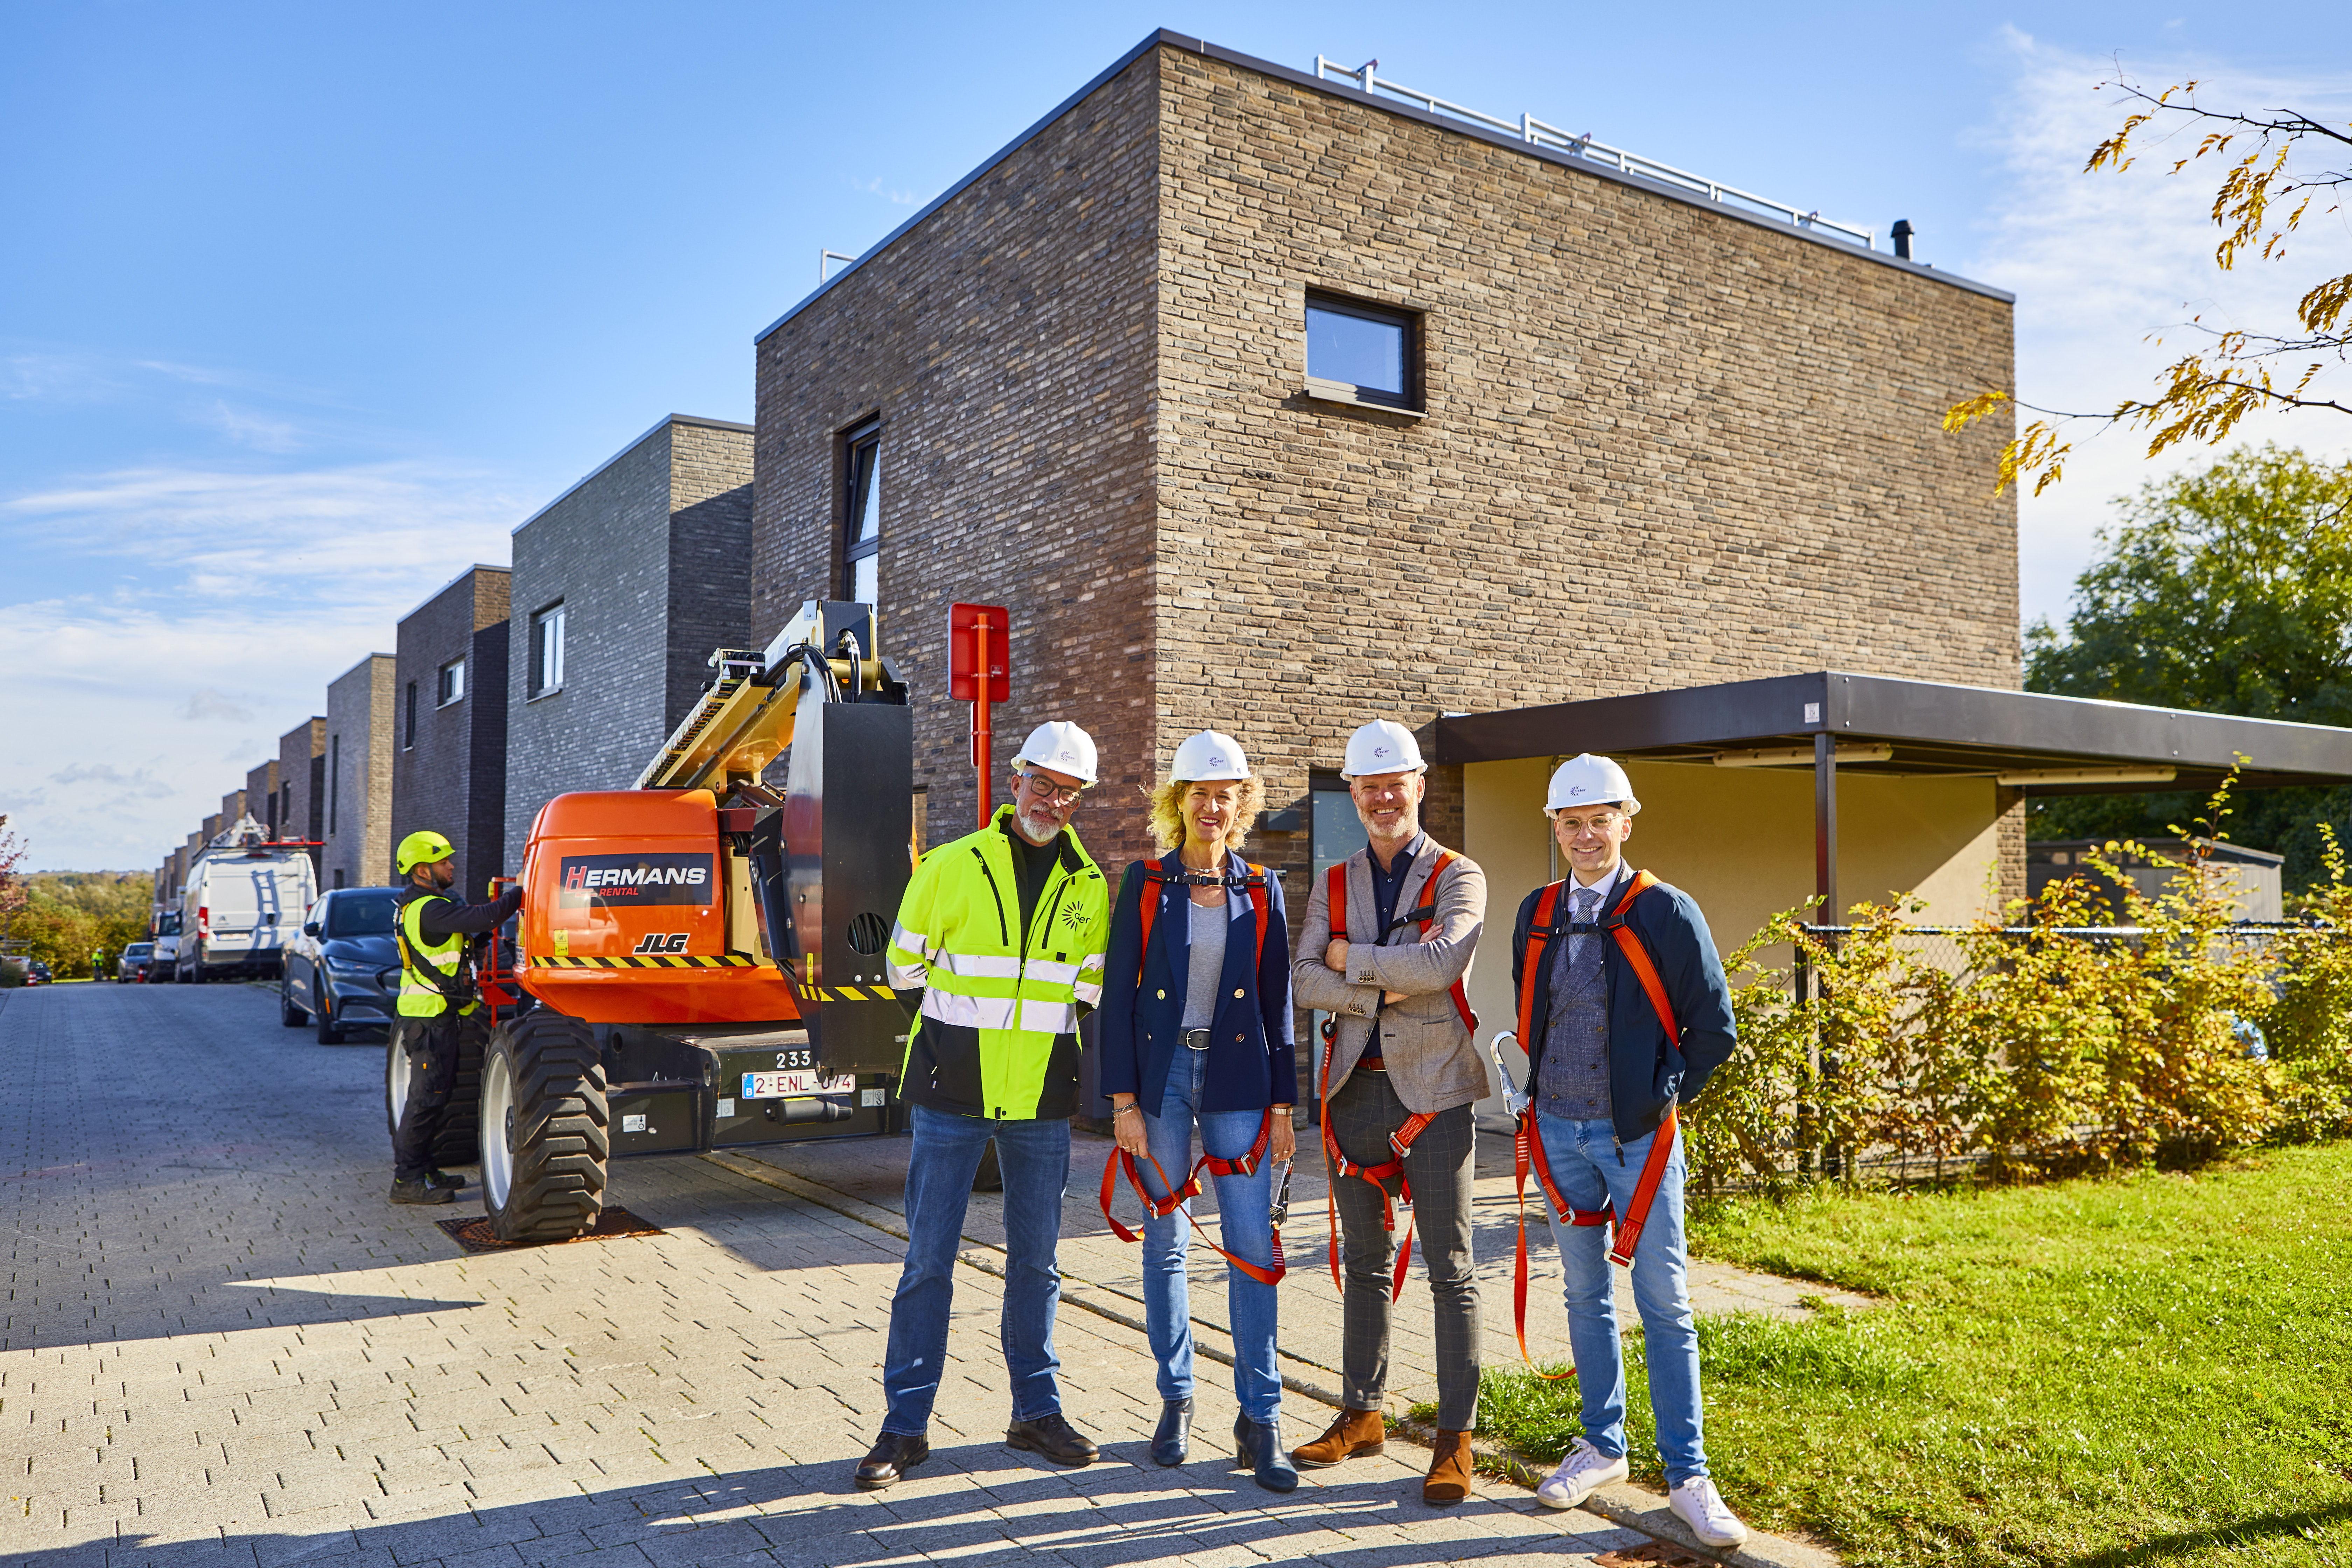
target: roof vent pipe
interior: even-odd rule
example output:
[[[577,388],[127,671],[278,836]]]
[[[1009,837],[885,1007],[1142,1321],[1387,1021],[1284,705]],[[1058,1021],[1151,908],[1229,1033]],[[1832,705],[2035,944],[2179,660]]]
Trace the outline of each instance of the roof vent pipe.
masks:
[[[1913,259],[1912,244],[1916,230],[1908,219],[1900,219],[1895,222],[1890,231],[1895,258],[1907,261]]]

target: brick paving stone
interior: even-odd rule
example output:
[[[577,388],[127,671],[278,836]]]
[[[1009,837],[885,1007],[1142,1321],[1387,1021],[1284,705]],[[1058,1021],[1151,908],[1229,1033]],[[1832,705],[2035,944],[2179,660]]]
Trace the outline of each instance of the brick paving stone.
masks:
[[[1205,1365],[1194,1463],[1161,1471],[1143,1453],[1156,1404],[1139,1332],[1076,1305],[1081,1289],[1116,1304],[1134,1268],[1075,1198],[1066,1212],[1066,1257],[1080,1278],[1056,1325],[1068,1412],[1108,1452],[1078,1471],[1007,1450],[990,1199],[978,1195],[929,1463],[896,1489],[866,1495],[847,1484],[882,1410],[877,1369],[900,1243],[884,1228],[903,1144],[886,1141],[759,1152],[765,1183],[708,1159],[672,1156],[614,1166],[613,1196],[668,1234],[467,1258],[418,1213],[384,1205],[379,1050],[326,1050],[278,1028],[264,988],[215,986],[22,993],[0,1005],[0,1074],[25,1092],[0,1107],[0,1169],[9,1295],[0,1305],[0,1431],[27,1456],[17,1514],[0,1517],[0,1563],[241,1565],[656,1564],[751,1561],[839,1568],[982,1560],[1012,1549],[1041,1565],[1183,1562],[1194,1568],[1306,1559],[1343,1564],[1537,1555],[1565,1564],[1634,1537],[1585,1514],[1546,1514],[1526,1493],[1484,1482],[1478,1502],[1446,1515],[1418,1504],[1421,1455],[1410,1447],[1312,1478],[1288,1499],[1261,1492],[1220,1452],[1233,1402],[1222,1367]],[[1194,1292],[1205,1347],[1217,1347],[1223,1289],[1203,1276]],[[1328,1420],[1328,1410],[1294,1394],[1287,1416],[1294,1441]],[[1311,1320],[1313,1290],[1286,1288],[1286,1311]],[[818,1184],[830,1207],[773,1183]]]

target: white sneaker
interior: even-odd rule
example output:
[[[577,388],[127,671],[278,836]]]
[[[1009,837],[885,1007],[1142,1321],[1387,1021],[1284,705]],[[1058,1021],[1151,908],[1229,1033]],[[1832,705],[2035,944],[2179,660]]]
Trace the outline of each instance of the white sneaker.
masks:
[[[1687,1525],[1701,1542],[1711,1547],[1733,1547],[1745,1543],[1749,1532],[1742,1521],[1727,1507],[1709,1479],[1702,1475],[1670,1488],[1669,1500],[1671,1510]]]
[[[1586,1439],[1580,1436],[1552,1474],[1538,1486],[1537,1496],[1545,1506],[1564,1510],[1577,1507],[1601,1485],[1628,1479],[1629,1466],[1625,1457],[1611,1458],[1602,1455]]]

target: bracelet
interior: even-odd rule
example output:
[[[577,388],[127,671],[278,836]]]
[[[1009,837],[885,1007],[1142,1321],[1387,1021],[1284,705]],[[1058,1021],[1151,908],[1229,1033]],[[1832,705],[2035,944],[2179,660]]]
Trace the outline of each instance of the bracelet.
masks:
[[[1139,1113],[1139,1104],[1131,1103],[1127,1105],[1116,1108],[1115,1114],[1122,1114],[1131,1111]]]

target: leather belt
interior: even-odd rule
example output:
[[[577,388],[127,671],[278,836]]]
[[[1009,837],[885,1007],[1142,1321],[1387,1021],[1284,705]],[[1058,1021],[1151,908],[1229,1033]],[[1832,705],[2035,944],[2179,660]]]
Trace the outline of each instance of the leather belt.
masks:
[[[1180,1030],[1180,1040],[1185,1047],[1197,1051],[1204,1051],[1209,1048],[1212,1031],[1207,1027],[1193,1029]]]
[[[1359,1059],[1357,1069],[1376,1072],[1385,1072],[1384,1058],[1379,1055],[1370,1055]]]

